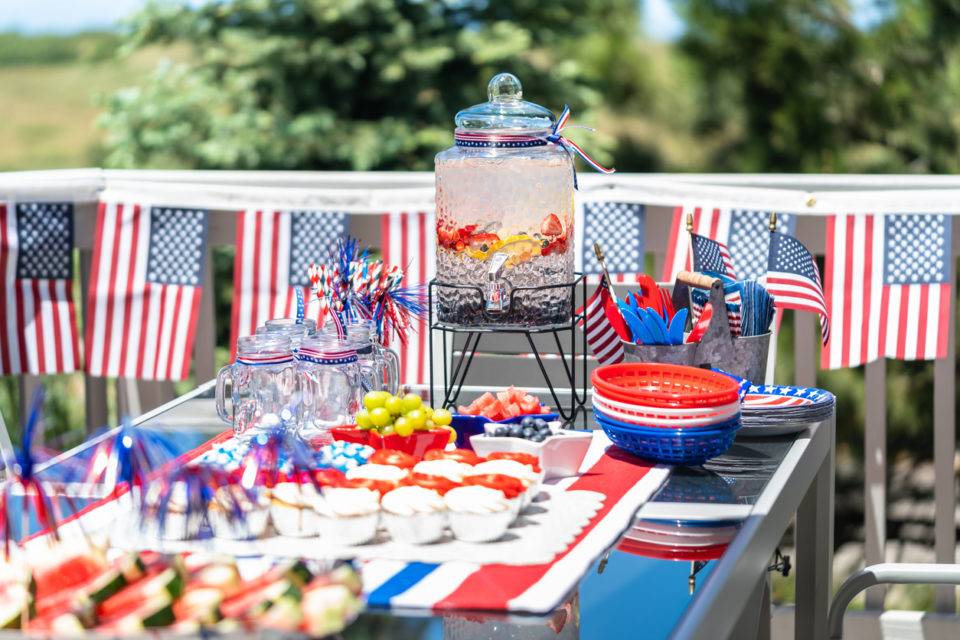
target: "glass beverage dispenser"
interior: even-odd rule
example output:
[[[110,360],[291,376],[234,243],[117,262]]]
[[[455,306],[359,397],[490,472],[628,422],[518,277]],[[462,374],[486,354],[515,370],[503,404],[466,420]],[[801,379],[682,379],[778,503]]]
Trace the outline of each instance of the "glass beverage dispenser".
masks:
[[[574,282],[574,172],[572,156],[563,146],[547,139],[554,133],[555,118],[548,109],[522,100],[522,86],[515,76],[505,73],[495,76],[488,85],[489,101],[463,110],[456,115],[455,145],[435,157],[437,230],[436,275],[439,320],[459,325],[502,325],[543,326],[571,322],[572,286],[561,286]]]

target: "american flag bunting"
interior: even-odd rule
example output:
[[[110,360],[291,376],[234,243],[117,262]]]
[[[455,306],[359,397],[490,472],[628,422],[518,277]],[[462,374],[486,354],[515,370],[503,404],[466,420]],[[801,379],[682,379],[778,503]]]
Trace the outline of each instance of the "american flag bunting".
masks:
[[[398,266],[404,273],[403,286],[427,285],[435,275],[436,233],[435,215],[433,211],[409,213],[404,212],[384,214],[381,219],[381,241],[382,257],[385,264]],[[399,353],[400,381],[405,384],[425,384],[429,378],[429,344],[430,335],[427,317],[411,323],[406,345],[394,340],[389,346]]]
[[[952,216],[936,214],[857,214],[831,216],[827,222],[825,277],[827,310],[833,326],[828,343],[823,347],[821,363],[824,368],[852,367],[884,357],[908,360],[920,360],[946,357],[947,348],[949,309],[953,302],[950,263],[951,258]]]
[[[803,244],[794,238],[774,231],[770,239],[770,252],[767,273],[766,287],[769,293],[774,296],[774,305],[779,309],[791,309],[816,312],[820,317],[822,343],[826,343],[830,334],[830,322],[820,274],[815,260]]]
[[[188,376],[200,303],[205,262],[209,212],[205,210],[150,205],[144,203],[106,201],[99,204],[89,295],[86,333],[87,371],[90,375],[165,380],[182,380]]]
[[[237,337],[255,334],[256,328],[271,318],[296,317],[298,307],[297,288],[308,302],[312,298],[308,270],[310,263],[329,263],[329,250],[349,232],[349,215],[342,212],[286,211],[266,208],[245,210],[238,213],[234,270],[234,293],[231,328],[231,352],[235,352]],[[316,302],[308,303],[304,310],[305,316],[315,319],[321,306]]]
[[[27,202],[9,202],[0,202],[0,272],[4,273],[0,295],[0,375],[21,374],[50,374],[76,371],[81,367],[73,289],[74,209],[73,203]]]
[[[766,272],[769,249],[769,212],[698,206],[675,207],[668,244],[666,260],[662,277],[662,282],[673,282],[678,271],[691,268],[690,247],[690,235],[686,230],[687,213],[693,216],[693,233],[703,236],[725,245],[728,249],[739,279],[760,279]],[[777,213],[777,227],[779,232],[793,236],[796,215]]]
[[[577,241],[578,260],[577,269],[583,273],[589,283],[599,283],[602,271],[593,249],[594,244],[598,242],[603,251],[609,275],[614,284],[636,283],[638,276],[645,272],[645,206],[641,204],[614,202],[586,202],[583,207],[583,219],[577,226],[583,230]]]

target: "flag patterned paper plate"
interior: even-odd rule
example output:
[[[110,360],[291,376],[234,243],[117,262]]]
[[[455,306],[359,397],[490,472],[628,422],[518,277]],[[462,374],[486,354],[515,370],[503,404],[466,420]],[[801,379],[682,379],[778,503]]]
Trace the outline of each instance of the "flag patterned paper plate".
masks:
[[[812,422],[822,421],[830,417],[834,410],[835,400],[834,395],[821,389],[778,385],[752,385],[743,400],[742,416],[743,426],[738,435],[742,437],[786,435],[803,430]]]
[[[743,401],[743,410],[762,409],[769,409],[790,406],[817,405],[825,403],[833,404],[834,396],[830,392],[813,388],[773,385],[752,385]]]

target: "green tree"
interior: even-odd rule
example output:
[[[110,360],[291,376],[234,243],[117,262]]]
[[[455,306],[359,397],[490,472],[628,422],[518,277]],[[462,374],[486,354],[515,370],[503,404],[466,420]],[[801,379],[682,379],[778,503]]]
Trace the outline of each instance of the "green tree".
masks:
[[[861,31],[852,22],[848,0],[676,0],[688,22],[688,31],[681,43],[682,50],[695,61],[705,98],[696,128],[713,150],[712,170],[749,171],[864,172],[956,172],[960,167],[960,124],[953,115],[960,88],[957,37],[960,26],[960,9],[955,2],[902,0],[886,3],[886,16],[875,26]]]
[[[452,143],[453,115],[460,109],[484,100],[486,83],[493,74],[509,69],[524,82],[525,97],[557,110],[567,102],[582,121],[604,98],[577,60],[562,53],[575,51],[574,42],[600,30],[615,28],[619,38],[635,38],[638,21],[635,4],[628,0],[593,0],[456,2],[449,0],[237,0],[227,3],[210,3],[198,8],[153,4],[133,17],[127,50],[153,43],[187,42],[195,48],[193,63],[161,66],[138,87],[121,91],[110,97],[102,123],[108,128],[107,165],[128,168],[164,167],[252,169],[431,169],[433,154]]]

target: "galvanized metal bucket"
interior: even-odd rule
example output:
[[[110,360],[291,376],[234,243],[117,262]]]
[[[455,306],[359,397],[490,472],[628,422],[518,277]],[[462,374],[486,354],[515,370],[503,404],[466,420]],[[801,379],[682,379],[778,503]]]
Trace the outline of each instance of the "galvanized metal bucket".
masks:
[[[689,307],[689,285],[710,289],[709,302],[715,310],[710,323],[699,342],[679,345],[640,345],[622,340],[626,362],[653,362],[694,366],[711,366],[749,380],[756,384],[764,384],[765,380],[771,333],[745,337],[735,337],[731,335],[721,280],[714,280],[700,274],[680,273],[673,289],[672,298],[675,309]]]

